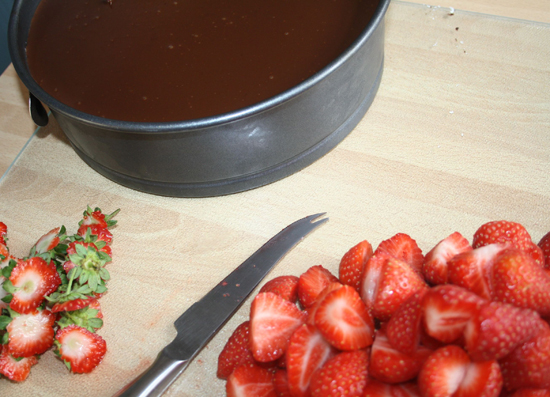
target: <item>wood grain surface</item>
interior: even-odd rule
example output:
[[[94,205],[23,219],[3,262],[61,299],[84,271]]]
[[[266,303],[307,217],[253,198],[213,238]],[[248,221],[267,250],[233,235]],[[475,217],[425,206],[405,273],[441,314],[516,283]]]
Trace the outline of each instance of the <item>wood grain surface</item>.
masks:
[[[550,28],[548,24],[461,11],[404,2],[392,2],[386,17],[386,60],[383,80],[375,101],[357,128],[333,151],[299,173],[262,188],[223,197],[199,199],[177,199],[144,194],[120,186],[95,173],[79,159],[54,121],[37,132],[0,182],[0,219],[8,225],[11,251],[22,257],[41,234],[63,223],[72,232],[86,205],[100,206],[106,213],[121,207],[114,235],[110,290],[101,300],[106,324],[99,332],[108,342],[109,351],[103,363],[92,373],[84,376],[70,375],[52,352],[45,353],[27,381],[17,385],[0,378],[0,395],[72,396],[77,386],[79,395],[110,396],[150,365],[159,350],[176,336],[172,324],[178,315],[282,228],[303,216],[324,211],[331,220],[305,239],[269,274],[268,279],[285,274],[299,275],[313,265],[321,264],[336,274],[340,258],[352,246],[365,238],[375,245],[399,232],[410,234],[425,252],[455,230],[470,238],[479,225],[490,220],[506,219],[523,223],[536,242],[550,229],[550,54]],[[168,391],[167,396],[223,396],[224,383],[215,377],[217,355],[234,328],[248,317],[249,300]],[[19,83],[10,69],[0,80],[2,86]],[[32,128],[22,125],[20,136]]]

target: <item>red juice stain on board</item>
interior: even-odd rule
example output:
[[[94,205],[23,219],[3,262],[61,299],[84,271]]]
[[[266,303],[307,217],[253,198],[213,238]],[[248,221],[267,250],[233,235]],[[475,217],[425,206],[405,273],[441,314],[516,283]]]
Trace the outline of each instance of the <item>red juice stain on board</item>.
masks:
[[[179,121],[218,115],[252,105],[289,89],[315,74],[348,48],[364,29],[374,13],[379,1],[366,0],[114,0],[42,0],[32,20],[27,45],[27,58],[31,75],[45,91],[64,104],[90,114],[116,120],[151,122]]]

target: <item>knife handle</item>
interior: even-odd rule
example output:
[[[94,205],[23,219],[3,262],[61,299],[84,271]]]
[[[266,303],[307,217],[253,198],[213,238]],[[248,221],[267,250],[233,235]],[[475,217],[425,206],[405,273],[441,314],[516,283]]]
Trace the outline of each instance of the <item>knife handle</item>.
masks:
[[[161,396],[166,389],[170,386],[189,364],[189,360],[177,360],[170,357],[163,349],[159,354],[153,364],[137,378],[117,393],[114,397],[154,397]]]

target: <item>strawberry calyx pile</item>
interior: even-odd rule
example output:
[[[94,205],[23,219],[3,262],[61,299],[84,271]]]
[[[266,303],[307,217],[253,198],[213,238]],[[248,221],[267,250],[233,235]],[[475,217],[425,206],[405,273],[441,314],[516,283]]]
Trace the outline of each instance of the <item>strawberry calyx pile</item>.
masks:
[[[38,363],[38,357],[52,349],[72,373],[89,373],[102,361],[107,349],[105,340],[95,332],[103,326],[103,317],[99,300],[107,291],[107,281],[111,278],[105,266],[111,261],[111,245],[113,237],[110,229],[118,222],[112,218],[120,211],[105,215],[100,208],[87,208],[78,224],[76,233],[69,235],[64,226],[54,228],[42,236],[31,248],[27,257],[17,258],[10,253],[8,242],[8,227],[0,221],[0,374],[12,381],[21,382],[29,376],[32,366]]]
[[[278,277],[265,283],[251,303],[249,318],[235,329],[218,357],[217,377],[226,380],[226,392],[229,397],[240,396],[299,397],[350,396],[365,397],[396,396],[451,397],[550,396],[550,232],[536,244],[522,224],[505,221],[483,223],[470,241],[458,232],[450,234],[425,254],[409,235],[400,233],[384,241],[374,250],[367,240],[360,242],[343,255],[336,275],[320,265],[313,266],[299,276],[289,275]]]

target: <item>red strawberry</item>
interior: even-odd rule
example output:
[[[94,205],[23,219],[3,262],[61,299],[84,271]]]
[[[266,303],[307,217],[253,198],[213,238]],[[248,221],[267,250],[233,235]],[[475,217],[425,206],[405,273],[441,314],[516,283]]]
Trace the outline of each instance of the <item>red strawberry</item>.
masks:
[[[416,292],[427,287],[426,283],[407,263],[391,256],[386,256],[383,268],[382,276],[376,289],[372,308],[373,316],[381,321],[388,321],[394,312],[398,309],[400,305]]]
[[[422,266],[424,262],[424,257],[421,250],[418,246],[415,240],[412,239],[408,234],[398,233],[389,239],[382,241],[376,249],[375,253],[385,252],[406,263],[421,276],[422,274]]]
[[[46,310],[36,311],[30,314],[23,314],[14,316],[6,328],[9,336],[8,346],[10,354],[16,357],[28,357],[41,354],[48,350],[54,344],[54,331],[53,327],[55,320],[55,315]]]
[[[507,221],[494,221],[483,224],[474,234],[472,246],[475,248],[495,243],[510,243],[515,248],[522,250],[530,248],[532,241],[531,237],[525,228],[521,224]]]
[[[0,222],[0,244],[6,245],[7,228],[6,224],[2,222]]]
[[[448,279],[449,283],[468,289],[483,298],[490,300],[492,295],[492,282],[491,277],[494,262],[499,253],[506,249],[507,246],[502,244],[491,244],[489,245],[480,247],[457,255],[448,262]]]
[[[19,359],[14,358],[10,353],[7,345],[0,345],[0,374],[13,381],[18,382],[24,381],[29,375],[31,367],[38,363],[36,356],[32,356]]]
[[[309,268],[306,272],[301,275],[299,279],[298,292],[299,302],[306,308],[310,307],[316,300],[318,296],[327,285],[333,282],[339,282],[339,280],[328,270],[320,265],[317,265]]]
[[[278,369],[273,375],[272,381],[273,383],[275,392],[277,397],[292,397],[289,390],[287,371],[283,369]]]
[[[502,302],[512,304],[519,307],[533,309],[543,316],[550,315],[550,277],[543,269],[535,263],[531,256],[524,252],[514,249],[507,249],[498,255],[493,266],[492,278],[493,290],[493,299]]]
[[[355,288],[359,293],[362,272],[367,262],[373,254],[373,250],[371,244],[365,240],[352,247],[342,258],[339,265],[339,279],[342,284],[349,285]]]
[[[344,286],[340,283],[332,282],[318,295],[317,299],[312,306],[311,306],[306,310],[307,316],[306,323],[310,325],[315,325],[315,314],[318,308],[325,297],[331,292]]]
[[[59,244],[60,240],[59,236],[60,226],[51,230],[40,238],[33,247],[37,255],[38,254],[45,253],[55,248]]]
[[[90,230],[90,235],[96,236],[96,240],[103,241],[108,244],[112,243],[113,236],[111,232],[106,228],[98,224],[92,224],[88,225],[84,224],[79,227],[77,234],[84,238],[89,228]]]
[[[335,354],[335,350],[331,347],[319,332],[314,327],[304,324],[295,331],[291,337],[286,355],[286,365],[288,381],[288,387],[292,396],[299,397],[303,397],[308,396],[310,382],[314,372],[318,369],[330,358]]]
[[[409,382],[397,385],[385,383],[379,381],[371,378],[368,382],[365,388],[364,392],[363,397],[420,397],[420,393],[417,386],[416,382]]]
[[[540,321],[539,315],[534,311],[527,309],[520,309],[511,305],[498,302],[487,302],[480,307],[478,311],[468,322],[464,332],[466,349],[473,361],[484,361],[497,360],[506,356],[515,348],[533,336]]]
[[[258,361],[262,362],[273,361],[280,357],[285,353],[290,337],[295,330],[306,321],[306,313],[300,311],[296,305],[286,300],[280,296],[271,292],[264,292],[257,295],[251,304],[250,319],[250,345],[254,358]]]
[[[49,266],[45,260],[39,257],[33,257],[27,260],[19,262],[12,271],[9,279],[15,288],[13,294],[13,298],[10,303],[10,308],[20,313],[25,314],[33,312],[43,301],[45,295],[48,295],[55,291],[62,281],[54,267]]]
[[[429,356],[420,371],[418,378],[418,386],[423,397],[447,397],[454,396],[465,377],[467,368],[470,364],[470,360],[466,352],[460,347],[453,345],[448,345],[437,350]]]
[[[444,284],[448,282],[447,268],[447,264],[455,255],[472,250],[472,248],[468,240],[458,232],[455,232],[450,235],[441,241],[430,251],[426,254],[422,268],[422,271],[427,282],[435,285]]]
[[[389,254],[383,252],[378,254],[374,254],[367,262],[364,269],[361,279],[359,292],[361,297],[371,311],[378,291],[378,287],[382,279],[385,264],[390,256]]]
[[[384,332],[377,330],[372,347],[369,370],[371,376],[383,382],[394,384],[409,381],[415,378],[418,374],[423,364],[433,350],[420,346],[414,354],[409,355],[398,351],[390,344]]]
[[[511,397],[550,397],[550,389],[540,389],[525,388],[517,390],[513,393]]]
[[[549,232],[544,236],[542,237],[538,244],[539,248],[540,247],[543,254],[544,260],[544,267],[546,268],[550,268],[550,232]]]
[[[369,356],[367,350],[357,350],[349,352],[344,352],[340,353],[326,362],[313,376],[310,387],[312,397],[329,397],[336,396],[359,397],[363,396],[364,390],[368,381],[368,370]]]
[[[540,321],[537,334],[532,338],[515,349],[505,357],[499,360],[503,376],[506,389],[511,390],[516,390],[522,388],[550,388],[550,327],[546,322]]]
[[[503,386],[503,380],[501,371],[497,361],[492,361],[474,362],[469,364],[467,368],[464,376],[457,391],[453,395],[453,397],[470,397],[474,396],[485,397],[497,397],[499,396]]]
[[[237,367],[229,377],[226,384],[226,393],[227,397],[277,397],[272,379],[271,373],[266,369],[253,364],[247,364]]]
[[[218,358],[217,376],[222,379],[227,379],[234,370],[237,367],[243,364],[250,364],[255,362],[249,347],[249,321],[245,321],[236,328],[225,345]]]
[[[70,325],[57,331],[55,338],[56,352],[65,363],[72,373],[89,373],[102,361],[107,349],[105,340],[97,334],[90,332],[84,328],[74,325]]]
[[[424,297],[422,304],[424,314],[423,319],[424,328],[428,335],[436,339],[445,343],[450,343],[454,342],[461,337],[468,322],[478,311],[480,306],[486,301],[473,293],[463,288],[449,284],[434,287],[429,290]]]
[[[415,353],[419,344],[421,336],[423,310],[422,309],[422,301],[428,289],[421,289],[413,294],[404,302],[399,307],[388,322],[386,334],[389,341],[393,348],[403,353],[410,355]]]
[[[370,346],[373,340],[374,326],[373,318],[356,290],[350,286],[344,286],[329,293],[321,302],[315,314],[315,325],[326,339],[335,347],[341,350],[350,350],[361,349]]]
[[[97,300],[93,298],[81,299],[83,298],[78,298],[72,300],[61,303],[56,303],[51,309],[52,313],[55,313],[65,311],[73,311],[82,309],[89,306],[93,301]]]
[[[295,276],[286,275],[277,277],[269,281],[261,288],[259,292],[272,292],[279,295],[285,299],[291,302],[296,303],[298,296],[298,286],[299,278]]]

